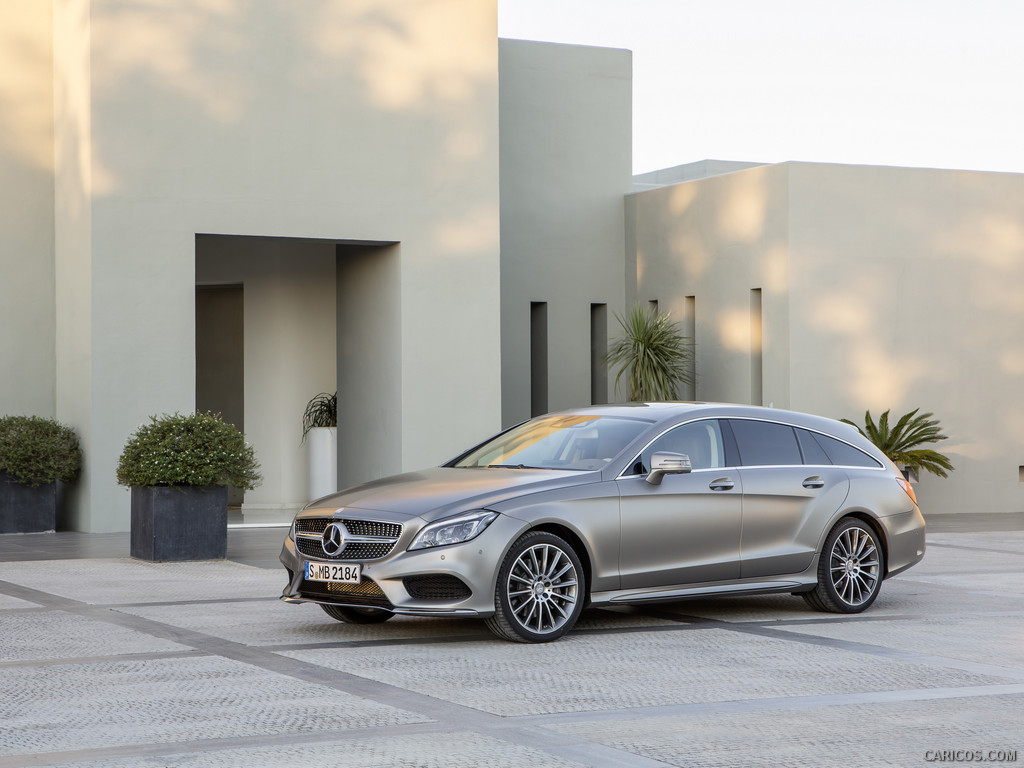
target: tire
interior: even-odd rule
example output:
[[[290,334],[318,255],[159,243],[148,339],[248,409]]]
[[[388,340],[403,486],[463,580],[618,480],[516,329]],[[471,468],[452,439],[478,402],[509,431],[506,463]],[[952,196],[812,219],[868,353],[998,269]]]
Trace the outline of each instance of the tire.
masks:
[[[879,593],[884,571],[884,554],[877,534],[869,524],[856,518],[845,518],[834,527],[827,538],[819,560],[817,586],[810,592],[803,594],[805,601],[816,610],[835,613],[858,613],[868,608],[874,601]]]
[[[341,622],[357,624],[375,624],[384,622],[392,618],[394,614],[385,610],[368,607],[355,607],[320,604],[321,608],[331,617]]]
[[[485,620],[488,627],[499,638],[515,642],[539,643],[557,640],[573,628],[581,613],[586,593],[584,572],[579,558],[568,542],[553,534],[541,531],[525,533],[513,544],[499,569],[495,596],[495,615]]]

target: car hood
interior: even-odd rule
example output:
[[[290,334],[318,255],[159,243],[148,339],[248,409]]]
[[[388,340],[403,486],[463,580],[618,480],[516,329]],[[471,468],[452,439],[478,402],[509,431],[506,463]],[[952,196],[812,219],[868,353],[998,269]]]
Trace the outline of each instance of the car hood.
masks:
[[[559,471],[522,469],[438,467],[389,477],[352,487],[314,501],[305,507],[300,514],[328,511],[332,514],[343,507],[347,514],[357,510],[387,513],[389,518],[400,516],[418,516],[430,522],[464,510],[488,506],[510,498],[555,488],[595,482],[600,479],[600,472]]]

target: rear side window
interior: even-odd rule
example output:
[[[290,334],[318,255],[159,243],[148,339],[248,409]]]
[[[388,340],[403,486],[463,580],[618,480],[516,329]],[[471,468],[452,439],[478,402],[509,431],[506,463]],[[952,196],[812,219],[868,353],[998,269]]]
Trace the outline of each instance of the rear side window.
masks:
[[[826,453],[833,464],[843,466],[878,468],[882,466],[878,461],[856,448],[842,441],[820,434],[813,434],[814,438]]]
[[[735,436],[742,466],[799,465],[803,463],[794,430],[791,426],[770,422],[739,420],[730,420],[730,425]]]
[[[806,430],[797,428],[795,429],[803,456],[804,463],[808,465],[830,465],[832,462],[813,434]]]

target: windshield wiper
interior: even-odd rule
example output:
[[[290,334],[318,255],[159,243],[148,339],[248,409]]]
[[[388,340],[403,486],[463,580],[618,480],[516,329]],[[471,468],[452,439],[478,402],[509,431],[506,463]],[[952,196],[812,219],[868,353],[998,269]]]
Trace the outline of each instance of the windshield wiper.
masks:
[[[509,464],[492,464],[487,466],[487,468],[496,468],[519,469],[550,469],[546,467],[528,466],[530,465],[520,464],[511,465]]]

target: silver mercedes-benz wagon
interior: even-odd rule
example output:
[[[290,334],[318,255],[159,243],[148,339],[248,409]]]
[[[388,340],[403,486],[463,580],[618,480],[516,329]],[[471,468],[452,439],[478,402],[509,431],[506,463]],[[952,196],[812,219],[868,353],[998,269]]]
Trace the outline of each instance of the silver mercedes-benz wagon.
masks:
[[[289,577],[282,600],[318,603],[333,619],[363,624],[381,622],[395,615],[481,617],[498,637],[521,642],[549,642],[569,632],[587,605],[647,603],[708,596],[783,592],[802,596],[814,609],[844,613],[862,612],[877,598],[882,581],[921,561],[925,548],[925,525],[912,488],[897,468],[851,426],[825,418],[758,407],[696,403],[655,403],[585,408],[540,416],[499,434],[440,467],[378,480],[314,501],[297,514],[280,555]]]

